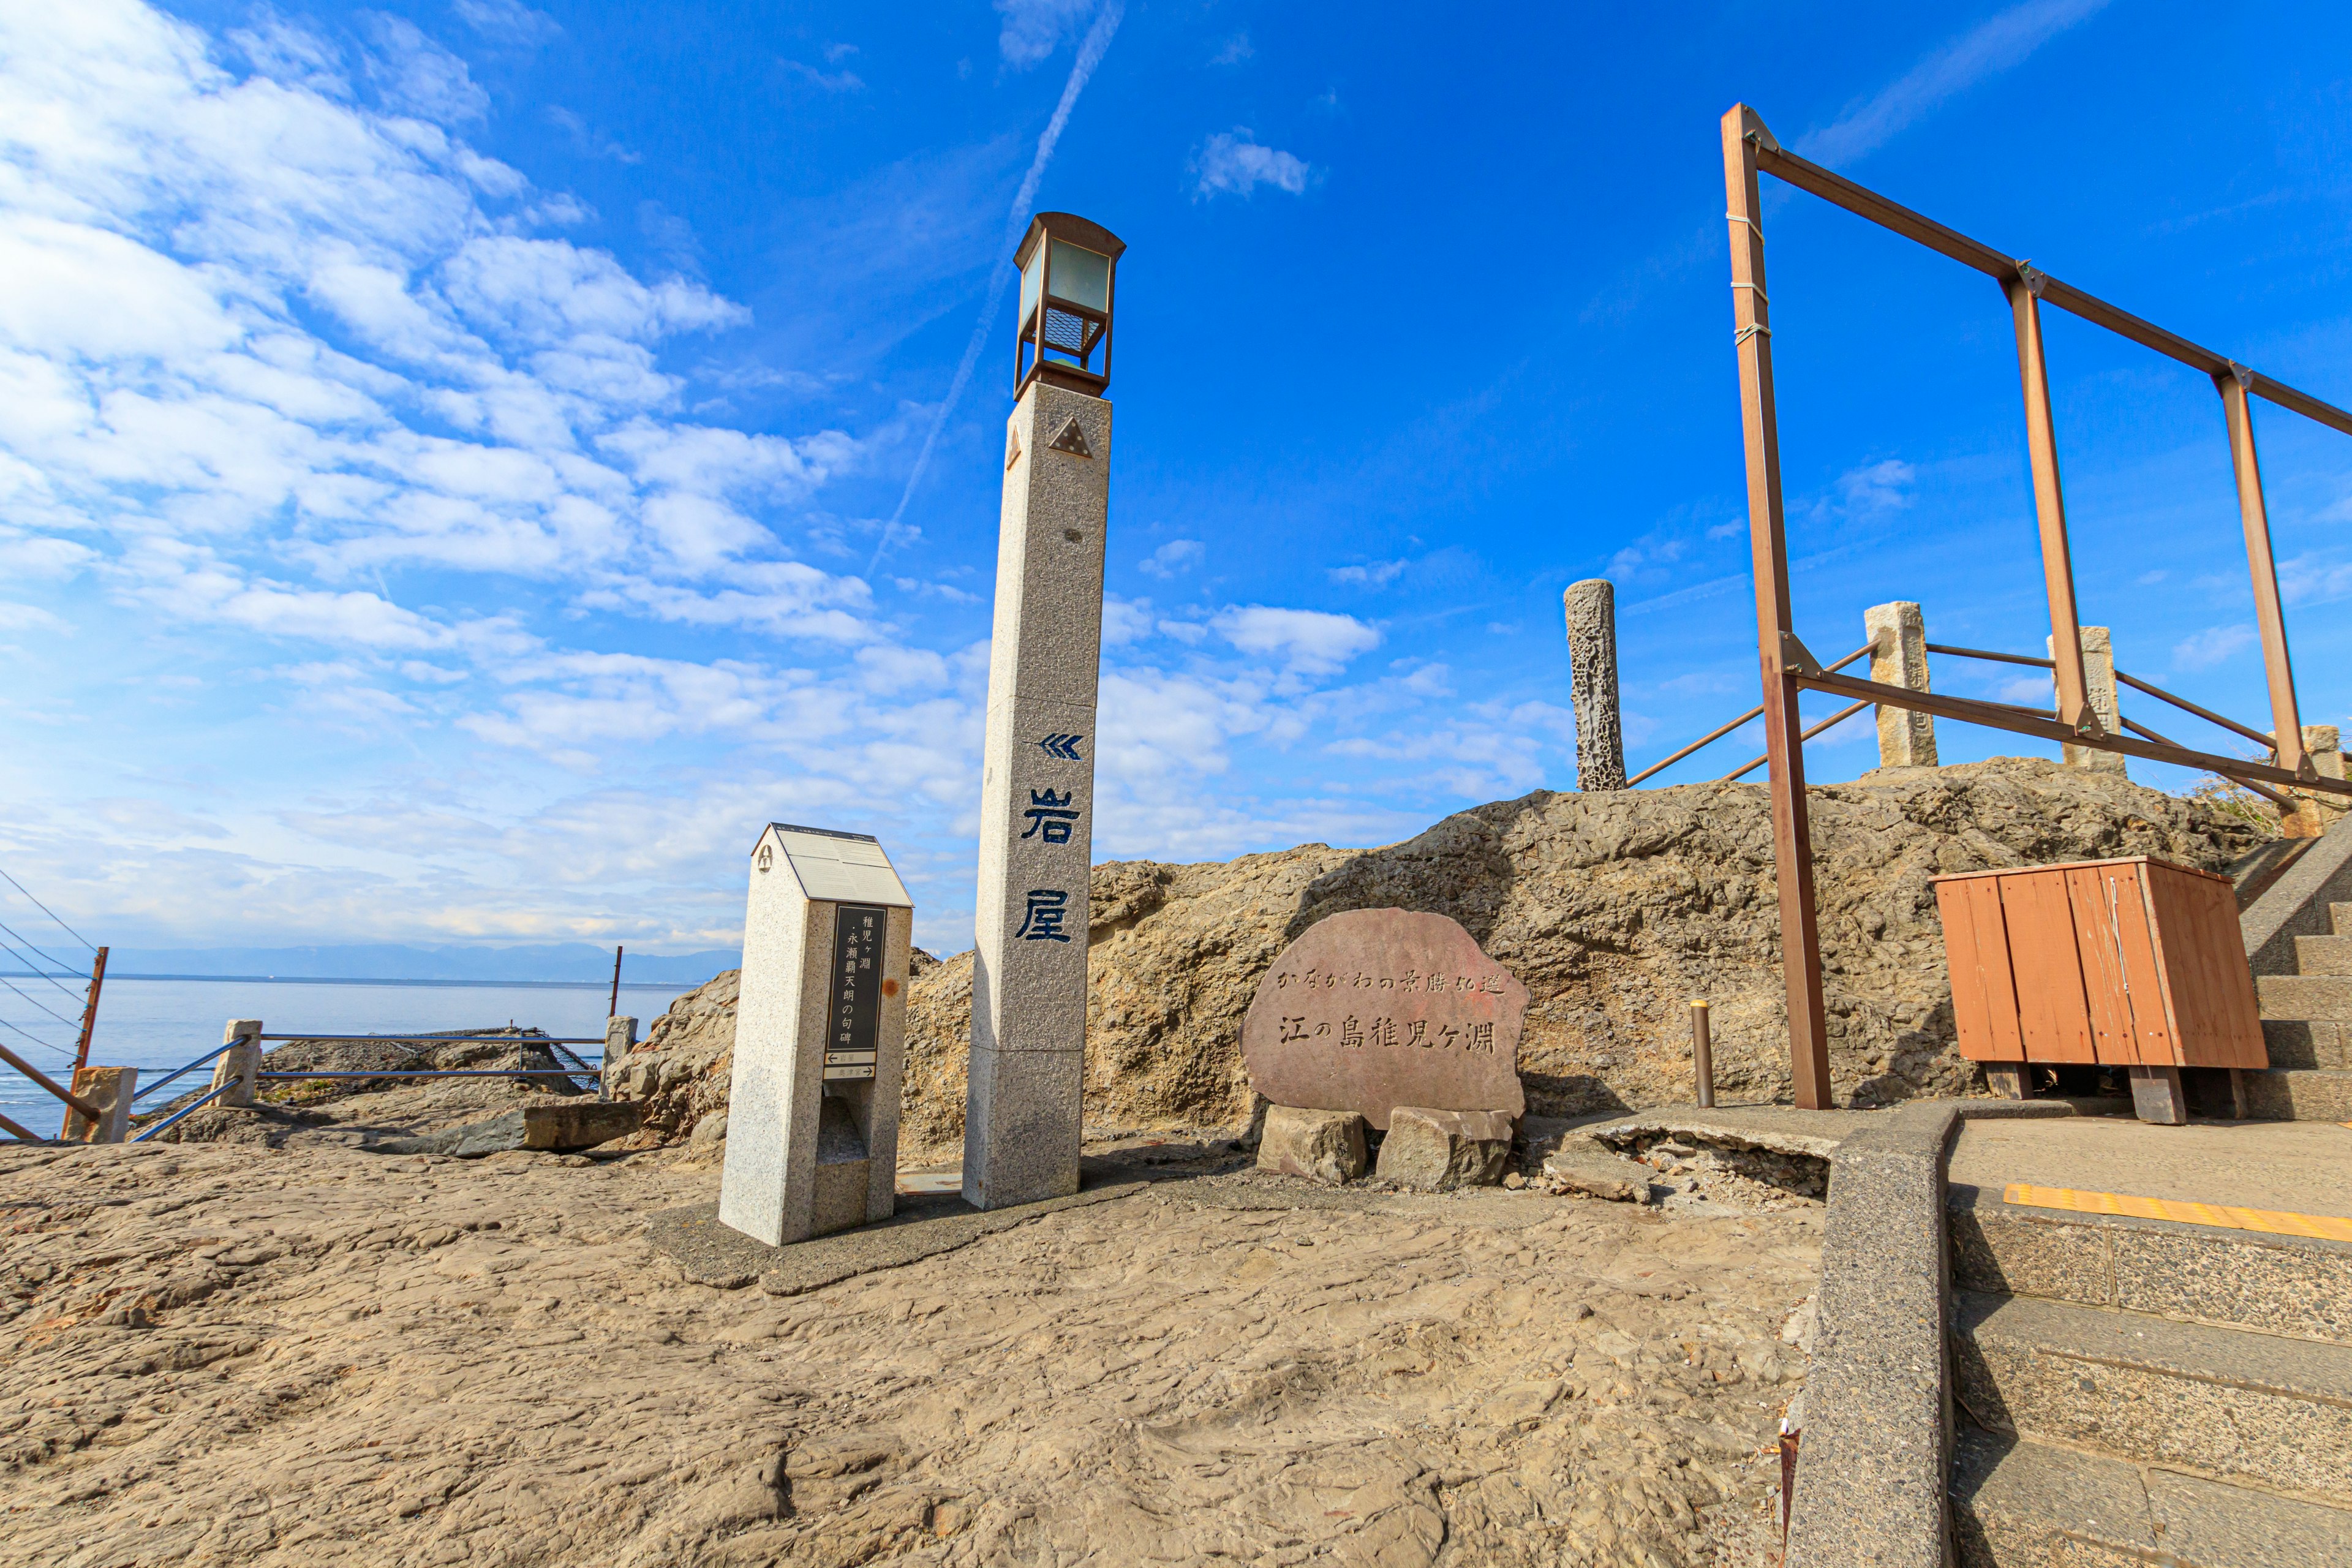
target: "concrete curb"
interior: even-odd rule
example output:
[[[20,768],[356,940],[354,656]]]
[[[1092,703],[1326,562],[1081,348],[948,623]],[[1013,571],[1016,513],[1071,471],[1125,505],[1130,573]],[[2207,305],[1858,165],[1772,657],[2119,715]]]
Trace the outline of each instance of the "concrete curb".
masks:
[[[1947,1495],[1952,1425],[1946,1319],[1949,1301],[1945,1169],[1953,1133],[1963,1118],[2072,1116],[2073,1107],[2058,1101],[1941,1100],[1907,1103],[1880,1123],[1847,1136],[1832,1156],[1815,1346],[1803,1395],[1808,1415],[1800,1448],[1787,1562],[1793,1568],[1944,1568],[1952,1560]]]
[[[2246,953],[2255,975],[2291,975],[2297,973],[2294,938],[2298,935],[2326,935],[2332,933],[2329,903],[2352,900],[2352,816],[2339,819],[2241,913],[2241,929]]]

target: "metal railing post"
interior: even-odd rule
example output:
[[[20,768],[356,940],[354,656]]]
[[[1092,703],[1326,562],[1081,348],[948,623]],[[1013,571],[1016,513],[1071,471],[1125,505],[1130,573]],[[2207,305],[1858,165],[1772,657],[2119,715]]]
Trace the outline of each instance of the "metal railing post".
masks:
[[[1793,632],[1789,585],[1758,177],[1758,152],[1770,135],[1746,105],[1736,105],[1721,121],[1730,242],[1735,340],[1740,382],[1745,461],[1789,1037],[1795,1100],[1801,1109],[1828,1109],[1832,1097],[1801,731],[1799,673],[1804,667],[1817,669]]]
[[[1709,1003],[1703,999],[1693,999],[1689,1005],[1696,1105],[1703,1109],[1713,1109],[1716,1103],[1709,1017]]]
[[[2231,374],[2214,377],[2222,400],[2263,650],[2279,767],[2302,776],[2315,776],[2304,745],[2294,679],[2246,388],[2253,374],[2233,365]]]
[[[2082,664],[2080,633],[2039,311],[2040,272],[2021,263],[2015,277],[2001,283],[2012,310],[2032,473],[2048,601],[2059,722],[2079,731],[2104,733],[2089,703]]]
[[[109,947],[101,946],[95,949],[95,958],[87,993],[86,1006],[81,1019],[73,1067],[76,1071],[87,1066],[109,953]]]

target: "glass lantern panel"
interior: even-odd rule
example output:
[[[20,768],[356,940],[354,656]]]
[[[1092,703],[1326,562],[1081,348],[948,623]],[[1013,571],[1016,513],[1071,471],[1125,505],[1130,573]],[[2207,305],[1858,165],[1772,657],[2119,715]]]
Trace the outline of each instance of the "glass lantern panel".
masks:
[[[1022,275],[1022,283],[1017,321],[1025,325],[1038,300],[1044,277],[1046,246],[1041,244],[1032,254],[1029,261]]]
[[[1108,310],[1110,261],[1106,255],[1055,238],[1050,245],[1052,262],[1051,289],[1054,296],[1097,311]]]

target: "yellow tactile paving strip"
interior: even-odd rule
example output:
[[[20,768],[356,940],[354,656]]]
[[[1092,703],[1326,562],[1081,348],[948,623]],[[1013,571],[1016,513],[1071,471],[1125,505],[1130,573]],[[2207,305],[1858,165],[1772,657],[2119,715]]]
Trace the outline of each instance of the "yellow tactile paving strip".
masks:
[[[2227,1228],[2352,1242],[2352,1217],[2322,1216],[2147,1197],[2011,1184],[2005,1188],[2004,1202],[2010,1205],[2179,1222]]]

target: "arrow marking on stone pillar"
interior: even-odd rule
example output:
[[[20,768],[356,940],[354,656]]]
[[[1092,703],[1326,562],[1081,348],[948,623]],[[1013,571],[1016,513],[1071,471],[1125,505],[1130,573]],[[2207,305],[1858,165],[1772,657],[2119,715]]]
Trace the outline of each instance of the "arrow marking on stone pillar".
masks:
[[[1068,760],[1082,760],[1076,745],[1085,738],[1082,734],[1066,733],[1055,733],[1044,738],[1036,743],[1049,755]]]

